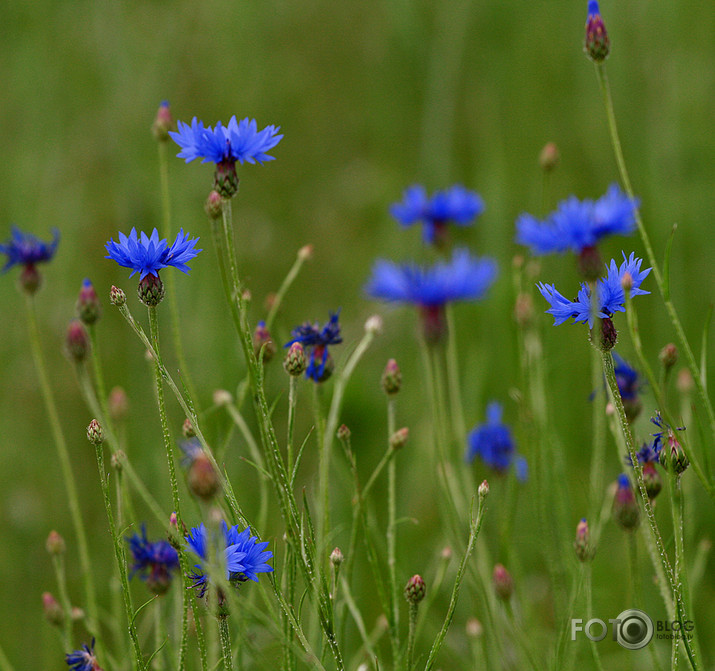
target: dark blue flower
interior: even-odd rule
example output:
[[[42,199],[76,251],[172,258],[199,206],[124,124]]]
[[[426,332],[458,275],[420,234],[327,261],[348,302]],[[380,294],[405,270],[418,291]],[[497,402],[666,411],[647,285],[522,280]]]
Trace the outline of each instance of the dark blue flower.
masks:
[[[271,125],[258,132],[256,121],[245,118],[239,122],[234,115],[226,126],[217,123],[215,128],[207,127],[194,116],[190,126],[178,120],[178,131],[170,131],[169,135],[182,148],[177,157],[185,159],[187,163],[201,157],[202,163],[211,162],[218,164],[223,162],[258,163],[274,160],[267,152],[278,144],[283,136],[277,134],[281,128]]]
[[[582,283],[575,301],[569,301],[552,285],[537,283],[539,290],[551,307],[545,311],[555,317],[554,325],[558,325],[572,318],[577,322],[587,322],[592,329],[595,317],[610,318],[616,312],[625,312],[625,295],[622,283],[625,276],[629,275],[631,279],[631,297],[651,293],[639,288],[651,269],[640,270],[643,259],[635,257],[633,252],[628,258],[623,252],[624,261],[619,267],[613,259],[607,267],[607,276],[598,280],[596,288],[597,304],[592,304],[591,290],[587,283]]]
[[[95,642],[93,638],[91,645],[83,644],[81,650],[76,650],[70,653],[66,654],[66,664],[74,671],[102,671],[96,658],[93,650]]]
[[[7,254],[7,261],[0,272],[5,272],[14,265],[34,266],[34,264],[51,260],[55,253],[59,242],[60,235],[58,229],[53,229],[53,241],[48,243],[42,241],[30,233],[25,233],[13,225],[10,239],[5,243],[0,245],[0,253]]]
[[[623,400],[632,400],[636,398],[642,386],[639,373],[633,367],[614,351],[612,353],[615,365],[614,368],[619,391]]]
[[[643,443],[643,444],[636,454],[637,459],[642,465],[659,463],[659,454],[661,450],[662,446],[658,441],[654,441],[651,443]],[[625,463],[632,466],[632,460],[629,454],[625,458]]]
[[[390,208],[390,212],[397,221],[404,226],[409,226],[421,221],[423,225],[423,238],[426,243],[432,244],[440,241],[440,235],[447,223],[451,222],[463,226],[469,225],[473,219],[484,211],[484,203],[479,195],[459,185],[455,185],[444,190],[437,191],[430,198],[422,185],[413,185],[405,190],[402,202],[394,203]]]
[[[128,237],[119,231],[119,244],[111,239],[105,246],[108,254],[105,258],[113,259],[121,266],[132,269],[130,277],[136,273],[140,272],[140,282],[148,275],[158,276],[159,270],[172,266],[186,273],[191,269],[185,263],[193,258],[202,250],[194,248],[199,238],[191,238],[181,230],[170,247],[166,239],[160,239],[156,227],[149,238],[142,230],[139,237],[133,227]]]
[[[497,402],[492,402],[487,406],[486,413],[487,421],[473,429],[468,436],[465,460],[470,464],[477,455],[489,467],[501,473],[505,472],[514,463],[518,480],[525,481],[528,475],[528,467],[525,459],[516,454],[516,445],[509,427],[502,422],[502,405]]]
[[[616,184],[612,184],[604,196],[595,202],[590,200],[580,200],[573,196],[559,203],[556,210],[548,215],[542,222],[529,214],[521,214],[516,223],[517,232],[516,241],[531,248],[532,253],[539,255],[557,252],[561,253],[570,250],[578,254],[596,245],[601,238],[613,234],[627,235],[633,232],[635,225],[635,213],[639,203],[639,199],[632,199],[625,195]]]
[[[236,583],[248,580],[258,581],[257,573],[272,572],[274,568],[266,563],[273,555],[271,551],[267,551],[268,542],[257,542],[257,537],[250,535],[250,526],[239,534],[237,525],[229,529],[226,523],[222,520],[222,539],[217,542],[217,551],[223,549],[226,565],[226,580]],[[192,528],[186,539],[190,549],[203,560],[207,559],[208,532],[203,523],[196,527]],[[198,596],[203,596],[208,588],[209,578],[200,563],[195,565],[197,571],[190,576],[194,580],[193,587],[198,587]]]
[[[327,346],[342,343],[339,322],[339,310],[335,313],[330,313],[330,320],[321,328],[318,323],[312,324],[308,322],[295,328],[292,332],[293,337],[284,347],[289,347],[294,343],[301,343],[306,350],[310,352],[310,358],[305,373],[307,377],[319,382],[326,380],[332,372],[333,364]]]
[[[172,572],[179,569],[179,559],[176,550],[165,540],[160,540],[153,542],[148,542],[145,525],[141,525],[141,535],[135,533],[131,538],[127,538],[133,561],[130,578],[135,574],[139,574],[141,579],[147,583],[147,587],[154,593],[159,594],[166,592],[172,580]]]

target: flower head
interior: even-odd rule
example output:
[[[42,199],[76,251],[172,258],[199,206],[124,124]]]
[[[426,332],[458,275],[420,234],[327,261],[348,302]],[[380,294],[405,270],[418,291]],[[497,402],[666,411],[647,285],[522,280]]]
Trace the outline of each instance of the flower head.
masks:
[[[138,573],[140,578],[147,583],[147,587],[156,594],[162,594],[167,590],[171,582],[173,572],[179,569],[179,559],[176,551],[167,540],[160,540],[150,543],[147,538],[145,524],[141,525],[141,535],[135,533],[131,538],[127,538],[133,561],[130,577]]]
[[[588,5],[588,12],[584,50],[590,59],[597,63],[602,62],[608,56],[610,48],[610,43],[605,26],[601,17],[599,7],[597,0],[589,0]]]
[[[226,523],[222,520],[222,540],[216,539],[219,549],[223,548],[226,565],[226,580],[233,583],[239,583],[248,580],[258,581],[257,573],[266,572],[272,572],[274,568],[266,563],[273,555],[271,551],[267,551],[268,542],[257,542],[257,537],[250,535],[250,527],[239,533],[237,525],[229,529]],[[203,560],[207,559],[207,545],[209,541],[209,533],[203,523],[196,527],[192,528],[186,539],[190,549]],[[197,571],[190,576],[194,581],[193,587],[198,587],[198,596],[203,596],[208,588],[209,578],[200,563],[195,565]]]
[[[429,244],[436,244],[440,242],[444,228],[449,221],[461,226],[469,225],[473,219],[484,211],[484,203],[479,195],[458,184],[443,190],[436,191],[430,198],[422,185],[413,185],[405,190],[402,202],[394,203],[390,208],[391,215],[403,226],[409,226],[421,221],[423,225],[423,240]]]
[[[96,658],[93,650],[95,642],[93,638],[91,645],[83,644],[81,650],[76,650],[66,655],[66,664],[74,671],[102,671]]]
[[[612,184],[604,196],[596,201],[586,200],[582,201],[573,196],[559,203],[556,210],[540,221],[530,214],[521,214],[516,223],[517,232],[516,241],[531,248],[532,253],[539,255],[572,251],[579,254],[584,250],[595,246],[603,237],[613,234],[627,235],[633,232],[635,225],[635,212],[640,200],[630,198],[621,191],[617,184]]]
[[[468,436],[468,442],[465,460],[470,464],[477,455],[489,467],[503,474],[514,463],[518,478],[523,481],[527,476],[527,468],[526,461],[516,453],[516,445],[509,427],[502,422],[502,415],[503,409],[500,403],[492,402],[487,406],[486,413],[487,421],[473,429]]]
[[[614,351],[612,354],[614,361],[614,370],[618,387],[623,403],[627,418],[632,422],[639,415],[642,408],[642,402],[640,398],[640,393],[643,383],[637,370],[634,368]]]
[[[612,510],[615,521],[625,530],[630,531],[634,529],[638,526],[640,519],[640,511],[632,488],[628,476],[624,474],[619,474],[617,481],[617,485]]]
[[[321,382],[327,379],[332,373],[333,363],[328,350],[328,346],[341,343],[340,327],[338,322],[339,310],[335,313],[330,313],[330,320],[321,328],[318,323],[312,324],[306,322],[302,325],[295,328],[292,332],[293,337],[284,347],[289,347],[295,343],[300,343],[310,354],[308,365],[305,371],[306,377],[310,378],[317,382]]]
[[[654,437],[653,448],[657,451],[659,463],[667,470],[679,475],[686,470],[689,465],[689,461],[677,437],[677,431],[684,431],[686,427],[679,427],[673,428],[663,420],[659,411],[655,415],[650,421],[662,430],[653,434]]]
[[[177,157],[185,159],[187,163],[199,158],[203,158],[202,163],[211,162],[218,164],[225,161],[232,162],[262,163],[275,159],[266,153],[280,142],[284,135],[277,135],[280,128],[272,125],[258,131],[256,121],[245,118],[239,122],[234,114],[226,127],[219,121],[214,128],[204,126],[203,122],[194,117],[190,125],[178,120],[178,131],[170,131],[169,135],[182,148]]]
[[[53,229],[53,240],[48,243],[42,241],[30,233],[25,233],[13,225],[11,238],[6,242],[0,245],[0,253],[7,254],[7,260],[1,272],[5,272],[15,265],[33,266],[37,263],[50,261],[55,254],[59,241],[60,235],[58,229]]]
[[[625,295],[622,285],[622,279],[628,273],[632,279],[631,297],[651,293],[639,288],[651,269],[640,270],[643,259],[635,257],[634,252],[627,258],[623,252],[623,262],[619,267],[613,259],[607,267],[607,276],[599,279],[596,286],[596,302],[592,301],[591,291],[587,283],[582,283],[576,301],[570,301],[557,291],[554,286],[541,283],[537,285],[539,290],[551,307],[545,311],[555,317],[554,325],[558,325],[572,318],[577,322],[587,322],[592,329],[595,317],[604,319],[612,317],[615,312],[625,312]]]
[[[159,240],[159,235],[156,227],[149,238],[142,230],[139,237],[134,227],[128,237],[119,231],[119,244],[112,239],[105,245],[108,254],[105,258],[113,259],[121,266],[132,269],[130,277],[136,273],[140,272],[140,281],[149,275],[159,278],[158,272],[162,269],[172,266],[186,273],[191,269],[185,264],[203,250],[195,249],[198,238],[191,238],[181,230],[170,247],[166,239]]]

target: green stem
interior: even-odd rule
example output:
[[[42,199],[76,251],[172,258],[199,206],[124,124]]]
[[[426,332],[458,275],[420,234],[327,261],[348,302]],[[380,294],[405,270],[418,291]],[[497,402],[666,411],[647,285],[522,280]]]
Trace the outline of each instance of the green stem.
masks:
[[[296,278],[302,266],[309,257],[309,253],[306,252],[306,248],[301,248],[297,254],[296,259],[282,283],[278,291],[275,296],[265,321],[267,329],[271,329],[275,318],[286,294]]]
[[[581,565],[582,567],[584,578],[583,584],[585,589],[586,605],[587,621],[590,621],[593,617],[592,577],[591,565],[589,561]],[[595,668],[599,671],[603,671],[603,667],[601,661],[597,643],[593,639],[589,639]]]
[[[97,394],[105,421],[103,427],[108,426],[109,414],[107,402],[108,397],[106,391],[99,350],[99,345],[95,325],[91,324],[87,328],[90,336],[91,346],[92,364]]]
[[[29,341],[42,392],[44,402],[60,463],[69,508],[75,532],[82,576],[85,590],[86,608],[88,615],[87,627],[91,633],[96,635],[98,623],[98,611],[92,566],[90,561],[86,534],[81,514],[76,482],[72,471],[69,453],[62,429],[54,397],[47,374],[41,345],[33,297],[25,293],[28,321]]]
[[[105,469],[102,443],[94,445],[102,493],[114,549],[116,563],[118,568],[128,629],[137,668],[142,671],[146,668],[138,639],[132,602],[129,586],[123,539],[117,532],[110,498],[106,472]]]
[[[64,614],[63,625],[63,642],[66,648],[70,649],[72,642],[72,633],[73,623],[71,614],[72,608],[67,588],[66,579],[66,574],[63,555],[59,554],[52,554],[53,567],[55,571],[59,600]]]
[[[219,616],[218,618],[219,634],[222,652],[224,671],[232,671],[234,667],[233,666],[230,635],[228,623],[228,618],[225,616]]]
[[[0,671],[15,671],[14,667],[12,666],[3,650],[0,645]]]
[[[288,416],[287,427],[287,472],[292,475],[294,468],[294,456],[293,449],[294,435],[295,415],[297,400],[297,392],[296,388],[297,382],[297,377],[291,375],[289,378]]]
[[[408,638],[405,668],[406,671],[412,671],[413,667],[413,662],[415,638],[418,610],[418,603],[409,602],[409,619]]]
[[[635,218],[642,241],[660,293],[662,297],[671,322],[674,328],[687,363],[693,377],[701,402],[707,413],[712,435],[715,436],[715,411],[707,393],[704,382],[703,375],[698,365],[670,296],[668,287],[656,259],[650,239],[646,230],[638,209],[635,209]],[[606,112],[609,130],[617,164],[625,190],[630,198],[634,198],[633,192],[622,149],[616,122],[611,91],[604,63],[596,64],[596,72]]]
[[[605,395],[602,391],[603,381],[603,373],[600,358],[597,351],[591,351],[592,377],[591,385],[593,389],[594,397],[592,401],[592,452],[590,470],[590,518],[596,520],[603,496],[604,465],[605,461],[606,432]]]
[[[398,595],[396,572],[396,463],[394,459],[390,459],[388,463],[388,518],[386,534],[388,572],[389,578],[389,597],[392,613],[390,631],[394,667],[397,668],[399,659],[399,618]],[[391,449],[390,441],[395,431],[395,414],[394,401],[388,397],[388,450],[394,454],[395,450]],[[414,629],[412,605],[415,609],[414,618],[416,623],[416,604],[411,604],[410,617],[410,628],[413,635]]]

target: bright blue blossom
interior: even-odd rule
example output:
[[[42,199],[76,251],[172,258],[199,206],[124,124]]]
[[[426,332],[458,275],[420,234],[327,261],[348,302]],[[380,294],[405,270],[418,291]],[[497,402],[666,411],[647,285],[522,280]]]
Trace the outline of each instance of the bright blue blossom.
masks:
[[[201,157],[202,163],[211,162],[218,164],[223,162],[258,163],[274,160],[267,152],[278,144],[284,136],[276,134],[281,128],[271,125],[258,132],[256,121],[245,118],[239,122],[234,115],[225,127],[218,121],[215,128],[206,127],[195,116],[190,125],[178,120],[178,131],[170,131],[169,135],[182,148],[177,156],[185,159],[187,163]]]
[[[133,561],[130,578],[137,573],[153,593],[160,594],[165,593],[171,582],[173,572],[179,569],[179,559],[176,551],[167,540],[160,540],[150,543],[147,538],[145,525],[141,526],[141,535],[135,533],[131,538],[127,538]]]
[[[58,229],[53,229],[53,241],[48,243],[42,241],[30,233],[25,233],[13,225],[11,237],[6,243],[0,244],[0,253],[7,254],[7,261],[0,272],[5,272],[14,265],[33,266],[37,263],[50,261],[55,254],[59,241],[60,235]]]
[[[551,285],[541,283],[537,284],[539,290],[551,307],[546,312],[554,316],[554,325],[558,325],[572,318],[577,322],[587,322],[592,329],[595,317],[610,318],[616,312],[625,312],[625,294],[622,285],[623,278],[628,274],[632,280],[631,296],[643,295],[651,293],[639,288],[651,269],[640,270],[643,259],[635,257],[634,252],[627,258],[623,252],[623,262],[619,267],[613,259],[607,267],[607,277],[598,279],[596,287],[597,302],[593,305],[590,287],[586,283],[582,283],[575,301],[569,301]]]
[[[324,381],[332,373],[332,360],[328,351],[328,346],[341,343],[340,327],[338,322],[339,310],[335,313],[330,313],[330,320],[321,328],[318,323],[312,324],[308,322],[295,328],[292,332],[293,337],[284,347],[288,347],[297,342],[302,344],[310,354],[309,362],[305,372],[306,377],[318,382]]]
[[[222,540],[218,542],[217,552],[223,548],[226,566],[226,580],[236,584],[250,579],[258,583],[258,573],[269,572],[275,570],[266,562],[274,556],[271,551],[267,551],[268,542],[257,542],[257,537],[250,535],[250,526],[239,533],[237,524],[229,529],[226,523],[222,520]],[[203,523],[196,527],[192,528],[186,539],[190,549],[203,560],[207,559],[208,532]],[[198,596],[203,596],[208,588],[209,578],[200,563],[195,565],[196,571],[190,576],[194,581],[192,587],[198,587]]]
[[[93,638],[91,645],[84,644],[80,650],[76,650],[70,653],[66,654],[66,664],[74,671],[102,671],[96,658],[93,650],[95,642]]]
[[[473,429],[468,436],[465,460],[470,464],[477,455],[489,467],[500,473],[504,472],[514,463],[517,477],[520,481],[525,481],[528,476],[527,461],[516,453],[516,445],[509,427],[502,422],[502,405],[497,402],[492,402],[487,406],[486,413],[487,421]]]
[[[170,247],[166,239],[160,239],[156,227],[149,238],[142,230],[139,237],[134,227],[128,237],[119,231],[119,244],[111,239],[105,246],[108,254],[105,258],[113,259],[121,266],[132,269],[130,277],[136,273],[140,272],[140,282],[148,275],[158,276],[159,270],[172,266],[186,273],[191,269],[185,264],[203,250],[195,249],[198,238],[191,238],[181,230]]]
[[[614,351],[612,354],[614,361],[614,370],[620,394],[623,400],[632,400],[636,398],[642,386],[638,371],[631,367],[630,364]]]
[[[517,233],[516,241],[531,248],[532,253],[539,255],[557,252],[561,253],[570,250],[578,254],[596,245],[601,238],[612,234],[629,235],[635,228],[635,214],[640,200],[630,198],[621,191],[617,184],[612,184],[604,196],[596,201],[586,200],[582,201],[573,196],[559,203],[556,210],[548,215],[542,222],[529,214],[521,214],[516,222]]]
[[[643,444],[636,454],[637,460],[641,465],[658,463],[660,453],[662,446],[658,441],[654,441],[651,443],[643,443]],[[630,455],[626,455],[625,460],[627,464],[632,466],[632,462]]]
[[[431,244],[439,241],[440,235],[447,223],[452,222],[458,225],[465,226],[470,224],[472,220],[484,211],[484,203],[479,195],[459,185],[455,185],[444,190],[437,191],[430,198],[422,185],[413,185],[405,190],[402,202],[395,203],[389,208],[392,215],[402,226],[409,226],[421,221],[423,225],[423,238],[426,243]]]

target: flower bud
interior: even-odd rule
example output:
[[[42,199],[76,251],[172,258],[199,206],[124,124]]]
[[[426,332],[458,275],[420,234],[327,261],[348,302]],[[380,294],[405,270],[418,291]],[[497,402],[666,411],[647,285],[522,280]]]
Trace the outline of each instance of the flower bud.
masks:
[[[139,299],[143,303],[149,307],[154,307],[161,303],[165,294],[165,290],[163,282],[159,276],[149,273],[139,283],[137,291]]]
[[[76,312],[79,319],[86,325],[91,325],[95,323],[101,315],[101,305],[96,291],[91,281],[85,277],[81,288],[76,305]]]
[[[577,524],[576,537],[574,544],[574,548],[577,558],[583,562],[590,561],[593,557],[596,551],[592,547],[589,527],[585,517]]]
[[[501,564],[496,564],[493,571],[493,586],[497,597],[501,600],[508,601],[512,595],[514,586],[512,577],[506,568]]]
[[[416,605],[424,598],[426,591],[426,586],[424,581],[420,575],[416,574],[410,578],[405,587],[404,592],[405,599],[411,604]]]
[[[195,455],[192,460],[188,470],[188,485],[191,492],[200,498],[206,501],[212,499],[219,489],[220,483],[216,472],[212,464],[203,450],[199,450]]]
[[[120,472],[123,468],[123,463],[126,458],[126,453],[120,449],[112,454],[110,461],[112,468],[116,471]]]
[[[330,554],[330,561],[332,565],[336,567],[341,565],[343,563],[344,559],[343,553],[341,552],[340,548],[336,547]]]
[[[70,323],[67,329],[65,342],[66,346],[66,351],[68,355],[74,362],[79,363],[84,361],[89,350],[90,344],[89,337],[83,324],[77,319],[73,319]]]
[[[560,159],[560,154],[557,145],[553,142],[548,142],[541,151],[539,157],[539,162],[541,169],[545,172],[552,172],[557,166]]]
[[[300,376],[307,369],[307,363],[305,353],[302,344],[298,342],[294,342],[290,346],[284,360],[284,368],[288,374],[294,377]]]
[[[113,285],[110,290],[110,300],[111,304],[120,307],[126,304],[126,296],[123,290]]]
[[[222,217],[223,200],[220,194],[216,190],[212,190],[209,194],[205,202],[204,209],[208,217],[212,220],[216,220]]]
[[[389,397],[399,392],[401,387],[402,379],[401,371],[395,359],[389,359],[382,374],[381,382],[383,390]]]
[[[276,346],[266,326],[266,322],[262,320],[258,322],[253,334],[253,341],[254,353],[257,358],[260,356],[261,351],[263,351],[263,362],[266,363],[272,359],[276,352]]]
[[[525,329],[533,323],[534,314],[533,299],[528,293],[520,293],[516,299],[514,311],[515,320],[518,326]]]
[[[394,432],[390,439],[390,447],[394,450],[398,450],[404,447],[408,441],[409,435],[409,430],[406,426]]]
[[[337,438],[341,441],[348,440],[351,436],[351,432],[349,428],[345,424],[341,424],[337,431]]]
[[[483,627],[480,621],[476,618],[469,618],[466,623],[465,628],[466,633],[469,638],[480,638],[483,633]]]
[[[646,490],[648,496],[651,501],[659,494],[662,489],[662,479],[653,462],[648,462],[643,464],[643,477]]]
[[[624,473],[618,476],[618,481],[612,509],[614,519],[621,528],[628,531],[634,530],[638,526],[640,519],[640,511],[628,478]]]
[[[66,547],[63,537],[56,531],[52,530],[49,534],[46,541],[46,549],[49,554],[54,555],[60,555],[65,553]]]
[[[633,286],[633,278],[630,272],[626,271],[623,275],[621,279],[621,286],[626,294],[628,294],[632,290]]]
[[[676,383],[676,387],[679,392],[684,395],[692,393],[694,386],[694,381],[691,372],[686,368],[682,368],[678,373]]]
[[[103,431],[101,426],[96,419],[92,419],[90,423],[87,428],[87,437],[90,443],[96,446],[101,444],[104,440]]]
[[[662,365],[666,370],[666,371],[672,368],[676,363],[678,359],[678,351],[676,345],[672,343],[670,343],[663,347],[659,354],[659,358]]]
[[[214,190],[218,192],[222,197],[228,199],[233,197],[238,191],[239,183],[239,179],[236,172],[235,161],[229,158],[216,164],[214,176]]]
[[[600,15],[598,2],[595,0],[590,0],[588,4],[588,16],[586,26],[586,35],[585,39],[584,50],[590,59],[596,63],[600,63],[608,56],[610,48],[610,43],[604,23]]]
[[[680,476],[689,466],[689,461],[684,451],[673,430],[668,428],[667,440],[660,450],[658,458],[660,463],[666,471],[673,473]]]
[[[213,394],[213,403],[217,406],[221,407],[230,405],[234,401],[231,393],[226,390],[222,389],[216,389]]]
[[[108,410],[110,418],[115,422],[119,422],[125,419],[127,415],[129,407],[128,399],[125,391],[121,386],[116,386],[110,390],[108,401]]]
[[[483,482],[479,485],[478,490],[478,497],[481,503],[488,495],[490,490],[489,484],[487,480],[483,480]]]
[[[364,327],[365,332],[370,334],[377,335],[381,333],[383,328],[383,322],[382,318],[378,315],[371,315],[366,321]]]
[[[190,419],[186,418],[183,423],[182,428],[182,433],[184,437],[188,439],[194,437],[196,434],[193,426]]]
[[[42,277],[36,266],[33,264],[26,264],[19,276],[18,280],[21,290],[29,295],[34,295],[41,285],[42,281]]]
[[[50,592],[44,592],[42,595],[42,599],[43,609],[45,617],[50,624],[60,627],[64,622],[64,612],[61,606]]]
[[[157,141],[164,142],[168,141],[169,137],[169,132],[173,127],[173,121],[168,101],[165,100],[161,102],[154,121],[152,125],[152,133]]]
[[[312,244],[307,244],[300,248],[297,254],[298,258],[303,261],[307,261],[312,259],[314,250]]]

